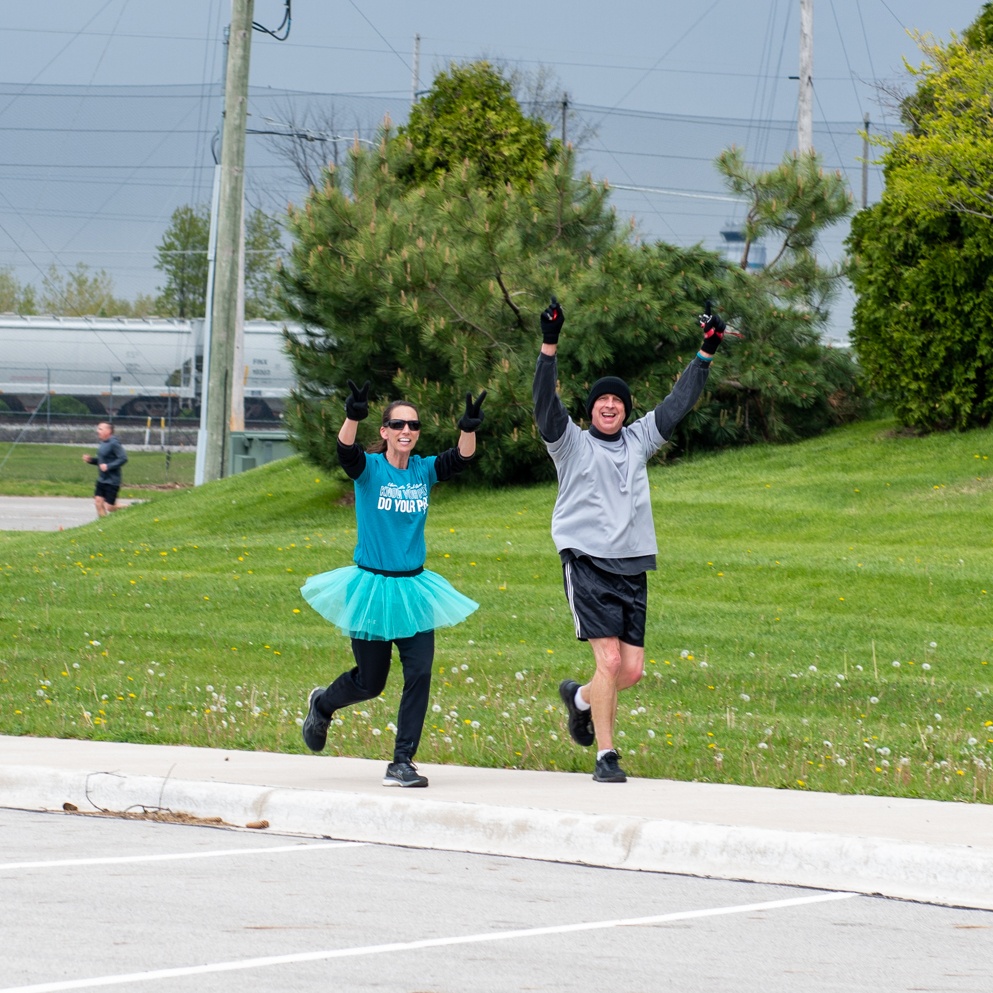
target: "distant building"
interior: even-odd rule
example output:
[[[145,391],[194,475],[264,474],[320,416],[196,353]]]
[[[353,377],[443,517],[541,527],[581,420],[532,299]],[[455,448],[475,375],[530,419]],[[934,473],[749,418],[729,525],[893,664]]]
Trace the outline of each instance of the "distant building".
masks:
[[[744,231],[739,227],[729,226],[719,232],[724,242],[722,249],[725,258],[736,265],[740,265],[745,246],[745,238]],[[747,268],[750,271],[763,269],[766,264],[766,247],[760,242],[755,242],[749,248],[749,252]]]

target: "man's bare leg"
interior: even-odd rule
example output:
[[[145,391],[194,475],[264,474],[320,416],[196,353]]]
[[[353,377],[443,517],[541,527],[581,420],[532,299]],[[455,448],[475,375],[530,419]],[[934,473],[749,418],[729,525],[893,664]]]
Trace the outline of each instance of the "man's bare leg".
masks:
[[[627,644],[615,638],[589,639],[596,664],[596,669],[592,680],[580,690],[582,698],[590,703],[598,751],[614,748],[613,736],[616,717],[618,692],[636,684],[644,672],[644,648]]]

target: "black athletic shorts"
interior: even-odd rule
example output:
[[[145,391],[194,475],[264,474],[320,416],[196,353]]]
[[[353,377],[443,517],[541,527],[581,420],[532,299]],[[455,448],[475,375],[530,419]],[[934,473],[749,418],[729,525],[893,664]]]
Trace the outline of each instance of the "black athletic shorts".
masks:
[[[112,505],[116,505],[116,500],[120,487],[105,483],[97,482],[95,488],[94,495],[102,497],[107,504]]]
[[[645,572],[634,575],[621,575],[600,570],[586,559],[578,558],[563,564],[565,593],[574,619],[577,639],[585,641],[596,638],[615,637],[628,644],[638,647],[644,647],[647,607],[647,576]]]

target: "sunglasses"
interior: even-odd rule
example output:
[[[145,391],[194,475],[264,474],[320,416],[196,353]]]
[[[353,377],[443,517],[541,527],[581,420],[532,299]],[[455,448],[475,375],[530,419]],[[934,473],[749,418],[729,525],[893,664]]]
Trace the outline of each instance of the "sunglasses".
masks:
[[[391,419],[387,421],[387,425],[390,429],[400,431],[406,426],[413,431],[418,431],[422,428],[420,420]]]

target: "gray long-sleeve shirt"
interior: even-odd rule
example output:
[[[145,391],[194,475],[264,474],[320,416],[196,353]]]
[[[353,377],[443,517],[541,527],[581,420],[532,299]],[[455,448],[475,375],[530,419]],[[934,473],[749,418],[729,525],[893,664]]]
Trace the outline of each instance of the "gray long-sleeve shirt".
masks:
[[[552,537],[563,560],[582,555],[600,567],[616,573],[633,574],[655,568],[657,549],[646,462],[666,443],[675,427],[697,401],[708,378],[710,363],[694,358],[681,375],[670,394],[649,413],[609,438],[581,429],[571,420],[556,391],[557,365],[555,357],[542,354],[538,356],[533,387],[536,423],[557,470],[559,489],[552,517]]]
[[[98,482],[120,487],[122,482],[122,475],[121,468],[127,463],[128,458],[122,445],[115,435],[112,435],[98,445],[97,452],[92,464],[96,465],[107,464],[107,471],[98,468]]]

